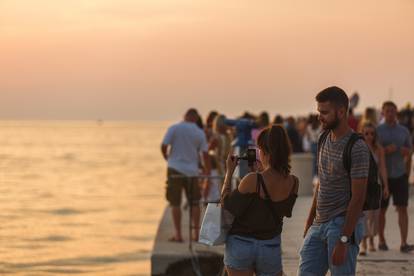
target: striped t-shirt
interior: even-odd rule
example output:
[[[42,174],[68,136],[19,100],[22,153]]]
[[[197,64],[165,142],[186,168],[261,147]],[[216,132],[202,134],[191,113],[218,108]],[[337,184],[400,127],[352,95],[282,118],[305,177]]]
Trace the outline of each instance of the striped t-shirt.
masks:
[[[337,216],[345,213],[347,209],[351,194],[351,186],[350,179],[367,178],[369,170],[369,149],[363,140],[359,139],[353,146],[351,154],[351,165],[350,178],[343,164],[343,151],[353,131],[351,131],[337,141],[331,141],[331,132],[321,146],[318,163],[318,171],[320,184],[318,193],[317,202],[315,223],[318,224],[326,222]]]

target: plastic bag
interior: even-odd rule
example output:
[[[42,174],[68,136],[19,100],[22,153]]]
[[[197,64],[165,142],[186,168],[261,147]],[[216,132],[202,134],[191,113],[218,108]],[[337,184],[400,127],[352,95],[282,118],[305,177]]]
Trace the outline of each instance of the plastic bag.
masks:
[[[208,203],[207,207],[202,223],[200,231],[199,239],[199,243],[211,246],[220,245],[224,244],[226,240],[229,231],[232,225],[234,218],[232,214],[221,206],[221,204],[215,203]]]

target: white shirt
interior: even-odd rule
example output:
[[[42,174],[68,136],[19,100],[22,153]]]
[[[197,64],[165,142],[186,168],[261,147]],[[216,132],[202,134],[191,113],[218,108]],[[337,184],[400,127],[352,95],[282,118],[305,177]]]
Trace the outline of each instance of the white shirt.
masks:
[[[307,128],[306,132],[309,142],[314,143],[318,143],[319,137],[322,131],[322,127],[320,126],[319,125],[317,129],[313,129],[311,125],[308,125]]]
[[[168,157],[168,167],[176,170],[188,176],[197,176],[199,171],[198,164],[199,162],[200,152],[208,152],[208,145],[204,132],[194,123],[183,121],[170,127],[164,137],[162,144],[171,146]]]

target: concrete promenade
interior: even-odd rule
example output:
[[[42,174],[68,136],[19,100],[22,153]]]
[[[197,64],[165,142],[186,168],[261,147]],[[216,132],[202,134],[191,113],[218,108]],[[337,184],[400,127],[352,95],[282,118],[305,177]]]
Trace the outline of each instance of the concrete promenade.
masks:
[[[387,215],[386,237],[390,250],[386,252],[381,251],[373,252],[368,252],[367,257],[359,257],[357,269],[357,275],[414,275],[414,253],[407,254],[403,254],[399,252],[400,238],[397,216],[394,206],[390,205]],[[166,241],[172,232],[172,224],[169,207],[167,208],[160,226],[153,252],[152,259],[152,275],[164,275],[167,269],[170,271],[169,275],[196,275],[191,272],[191,266],[188,260],[191,259],[191,253],[188,249],[188,223],[187,212],[183,211],[183,224],[184,236],[187,242],[179,244]],[[302,244],[303,229],[311,203],[312,198],[309,196],[299,196],[296,205],[295,205],[292,218],[284,220],[284,227],[282,237],[283,262],[286,275],[296,275],[299,259],[298,253]],[[217,275],[217,270],[221,266],[217,263],[222,261],[223,247],[210,247],[195,243],[193,254],[199,257],[203,273],[202,275]],[[409,242],[414,244],[414,200],[414,196],[411,196],[410,201],[409,213],[411,226],[409,232]],[[181,270],[177,274],[171,273],[171,265],[178,262],[181,263],[175,269]],[[213,270],[208,272],[207,267]],[[181,269],[186,270],[185,274]]]
[[[387,214],[386,237],[390,250],[386,251],[368,252],[367,256],[358,258],[357,275],[414,275],[414,252],[407,254],[400,253],[399,249],[400,243],[400,236],[398,224],[397,214],[394,207],[390,204]],[[295,206],[292,218],[284,220],[284,227],[282,236],[283,246],[282,244],[283,256],[284,270],[287,275],[296,275],[299,260],[298,253],[302,244],[303,231],[305,223],[311,203],[312,198],[303,196],[298,198],[297,202]],[[410,196],[409,217],[410,222],[408,242],[414,244],[414,197]]]

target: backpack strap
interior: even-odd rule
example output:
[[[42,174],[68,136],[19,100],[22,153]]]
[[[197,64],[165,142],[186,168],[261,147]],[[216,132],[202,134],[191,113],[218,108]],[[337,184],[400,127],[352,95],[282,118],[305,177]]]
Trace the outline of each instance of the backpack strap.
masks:
[[[318,168],[319,166],[319,155],[320,157],[322,147],[324,144],[329,135],[330,131],[328,130],[324,130],[319,137],[317,147],[317,155],[316,162]]]
[[[354,132],[355,133],[352,133],[344,149],[343,154],[343,165],[348,174],[349,177],[351,177],[351,173],[352,157],[352,149],[355,143],[360,139],[364,139],[361,135]]]
[[[352,185],[351,179],[351,175],[352,155],[352,149],[355,143],[360,139],[364,139],[362,135],[357,133],[353,132],[346,145],[343,152],[343,165],[348,174],[348,176],[350,180],[350,185]],[[353,231],[351,237],[351,243],[355,243],[355,231]],[[351,198],[352,196],[352,189],[351,187],[350,192]]]

